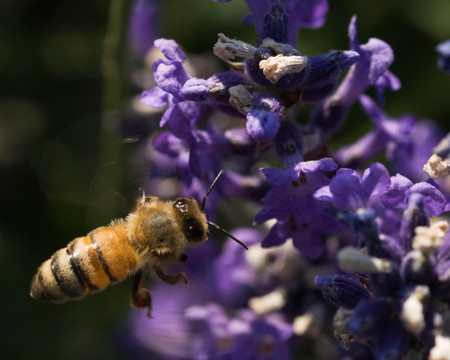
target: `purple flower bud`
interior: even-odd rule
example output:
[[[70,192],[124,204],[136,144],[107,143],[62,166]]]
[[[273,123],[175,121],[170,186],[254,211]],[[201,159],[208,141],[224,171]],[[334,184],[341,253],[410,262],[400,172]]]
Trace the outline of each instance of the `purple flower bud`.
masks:
[[[371,337],[376,335],[385,330],[392,312],[391,305],[389,302],[383,299],[365,299],[360,301],[354,311],[349,323],[349,329],[351,332],[359,337]]]
[[[320,54],[310,58],[307,67],[310,67],[308,75],[299,86],[302,90],[301,98],[303,102],[317,102],[323,99],[334,91],[337,86],[337,83],[339,75],[357,61],[359,57],[358,53],[354,51],[343,51],[333,50],[325,54]]]
[[[247,132],[257,141],[267,141],[273,139],[277,133],[280,126],[280,119],[283,115],[284,107],[278,97],[272,94],[263,94],[256,98],[253,103],[253,109],[247,116]]]
[[[298,33],[301,28],[317,28],[323,25],[325,21],[325,17],[328,11],[328,0],[298,0],[294,1],[290,0],[286,1],[262,0],[248,0],[246,1],[251,11],[251,15],[246,16],[244,21],[254,25],[258,36],[258,44],[266,37],[271,37],[275,40],[293,45],[296,44]]]
[[[129,23],[128,36],[131,46],[139,56],[144,57],[147,52],[152,46],[155,38],[158,32],[159,4],[158,2],[150,0],[139,0],[135,1],[131,10]]]
[[[274,4],[270,10],[270,11],[264,18],[262,27],[260,32],[258,33],[260,42],[261,41],[266,38],[270,38],[278,42],[282,43],[286,43],[288,39],[287,38],[288,22],[289,20],[284,8],[278,4]]]
[[[364,285],[353,276],[341,274],[335,274],[337,275],[321,276],[316,276],[316,285],[321,291],[325,299],[337,306],[349,309],[354,309],[362,299],[370,298],[370,293]]]

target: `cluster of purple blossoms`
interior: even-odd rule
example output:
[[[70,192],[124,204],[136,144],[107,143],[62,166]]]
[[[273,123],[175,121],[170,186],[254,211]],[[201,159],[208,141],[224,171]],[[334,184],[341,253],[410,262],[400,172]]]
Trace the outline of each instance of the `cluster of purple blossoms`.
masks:
[[[373,37],[362,45],[357,38],[356,15],[349,21],[349,50],[331,50],[324,54],[306,55],[295,47],[300,29],[322,27],[328,11],[328,0],[246,0],[251,12],[244,20],[255,27],[258,37],[255,45],[220,34],[212,52],[231,69],[205,78],[198,77],[187,65],[189,58],[174,40],[160,39],[153,42],[163,56],[152,63],[155,86],[140,95],[143,104],[164,110],[159,123],[163,130],[151,138],[152,178],[178,175],[181,180],[180,194],[201,200],[221,168],[226,170],[206,203],[206,214],[211,220],[226,199],[240,199],[239,209],[229,207],[226,211],[228,222],[239,227],[232,233],[250,246],[248,252],[230,241],[221,246],[211,241],[189,253],[185,266],[192,282],[188,287],[155,284],[152,289],[154,319],[148,320],[143,312],[134,312],[132,320],[132,331],[139,344],[166,359],[289,359],[308,354],[309,358],[338,359],[394,359],[411,358],[447,359],[450,352],[450,240],[446,222],[439,219],[450,207],[448,175],[450,171],[450,139],[432,121],[423,121],[410,114],[394,118],[384,112],[384,90],[398,91],[401,87],[400,80],[388,70],[394,59],[393,49],[385,42]],[[373,129],[352,143],[331,152],[329,142],[342,126],[355,103],[359,103],[373,125]],[[376,101],[364,93],[372,87],[377,95]],[[311,107],[308,120],[299,110]],[[371,162],[381,155],[385,157],[387,163]],[[445,44],[437,48],[445,59]],[[440,61],[445,72],[445,60]]]

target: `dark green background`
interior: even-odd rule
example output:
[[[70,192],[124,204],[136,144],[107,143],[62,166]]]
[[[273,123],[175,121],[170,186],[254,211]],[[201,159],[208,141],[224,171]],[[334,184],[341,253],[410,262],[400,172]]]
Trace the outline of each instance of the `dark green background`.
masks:
[[[72,239],[108,222],[112,215],[121,216],[126,213],[127,198],[139,192],[140,181],[125,171],[129,163],[119,161],[98,165],[99,128],[102,111],[102,82],[101,61],[108,16],[109,2],[96,0],[81,2],[63,0],[3,0],[0,4],[0,280],[1,287],[0,352],[3,359],[109,359],[130,358],[120,345],[128,312],[129,281],[111,288],[101,294],[61,306],[38,303],[29,298],[29,285],[36,268],[56,250]],[[450,37],[450,2],[446,0],[427,2],[420,0],[391,1],[331,0],[327,24],[321,30],[302,30],[299,39],[299,48],[308,55],[348,46],[347,27],[353,12],[358,14],[359,40],[364,43],[370,37],[378,37],[388,42],[394,49],[396,57],[391,69],[401,80],[404,87],[397,93],[386,93],[386,111],[393,116],[412,111],[420,118],[432,118],[449,129],[450,78],[437,71],[435,45]],[[176,39],[188,53],[210,52],[219,32],[252,43],[255,36],[252,27],[241,24],[240,20],[246,9],[244,2],[237,0],[230,3],[214,3],[209,0],[169,0],[164,3],[160,20],[162,36]],[[362,132],[371,125],[357,105],[351,115],[354,133],[345,131],[347,137]],[[104,172],[108,174],[109,167],[119,166],[120,188],[98,188]],[[127,86],[130,95],[138,91],[132,86]]]

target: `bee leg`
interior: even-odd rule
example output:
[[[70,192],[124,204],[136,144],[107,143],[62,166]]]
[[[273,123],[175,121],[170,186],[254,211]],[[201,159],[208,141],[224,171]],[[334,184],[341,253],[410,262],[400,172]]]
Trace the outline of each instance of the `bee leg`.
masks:
[[[189,284],[189,280],[187,279],[186,274],[182,272],[175,275],[168,275],[163,272],[162,269],[156,266],[153,266],[153,268],[158,277],[162,280],[172,285],[176,284],[180,281],[183,280],[186,285]]]
[[[152,301],[151,296],[147,288],[140,288],[140,282],[142,275],[142,269],[136,273],[134,277],[133,282],[131,297],[131,306],[138,308],[148,307],[148,311],[147,316],[148,318],[152,318],[151,314],[152,308]]]

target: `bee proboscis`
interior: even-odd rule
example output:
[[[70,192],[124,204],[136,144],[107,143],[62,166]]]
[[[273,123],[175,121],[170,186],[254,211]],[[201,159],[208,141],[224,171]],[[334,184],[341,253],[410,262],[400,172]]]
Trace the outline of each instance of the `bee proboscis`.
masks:
[[[61,303],[74,299],[80,299],[89,294],[101,291],[111,284],[119,283],[130,275],[134,275],[131,297],[131,305],[139,308],[148,307],[148,316],[151,317],[151,297],[147,288],[139,288],[144,265],[151,264],[157,276],[168,284],[176,284],[182,280],[187,284],[188,280],[184,272],[173,275],[165,274],[162,268],[167,264],[186,261],[187,256],[184,252],[184,248],[200,245],[208,239],[209,232],[208,225],[220,230],[247,249],[247,246],[228,232],[207,219],[203,211],[207,197],[224,171],[220,171],[204,197],[201,206],[192,198],[181,197],[173,201],[166,201],[154,196],[143,196],[138,200],[136,208],[125,219],[115,220],[108,226],[95,229],[86,236],[75,238],[64,248],[57,251],[39,267],[32,281],[30,294],[32,298],[48,302]]]

